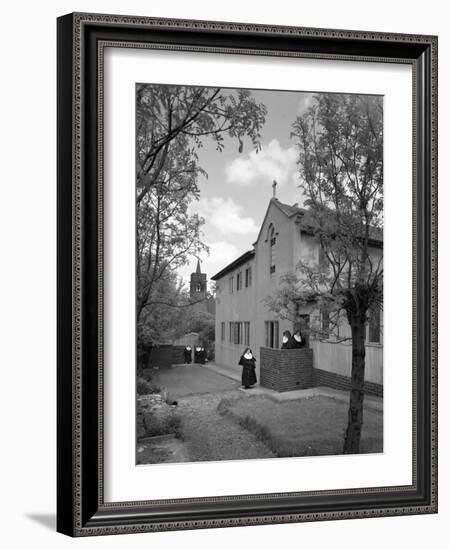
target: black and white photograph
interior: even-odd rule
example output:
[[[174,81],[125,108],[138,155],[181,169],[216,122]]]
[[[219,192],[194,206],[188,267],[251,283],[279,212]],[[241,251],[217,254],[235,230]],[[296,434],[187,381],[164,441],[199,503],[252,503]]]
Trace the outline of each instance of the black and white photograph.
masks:
[[[449,400],[444,397],[449,384],[449,349],[440,335],[449,331],[448,249],[443,235],[449,235],[449,184],[449,168],[439,150],[449,151],[449,134],[439,122],[449,118],[449,41],[446,3],[436,0],[403,4],[384,0],[365,6],[356,0],[312,2],[183,1],[91,0],[85,4],[64,1],[7,3],[3,27],[2,146],[2,400],[2,548],[17,549],[73,550],[78,538],[82,550],[141,550],[146,543],[153,550],[272,550],[286,544],[319,550],[389,549],[396,540],[404,550],[444,549],[449,520]]]
[[[136,157],[136,465],[375,453],[383,453],[383,230],[384,208],[383,177],[383,97],[379,95],[209,87],[138,82],[135,89]]]

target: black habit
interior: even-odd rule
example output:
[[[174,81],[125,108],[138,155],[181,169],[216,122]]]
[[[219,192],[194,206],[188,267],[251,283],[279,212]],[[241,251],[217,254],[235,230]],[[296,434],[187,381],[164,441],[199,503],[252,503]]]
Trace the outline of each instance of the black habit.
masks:
[[[305,347],[306,342],[303,336],[301,336],[301,341],[297,341],[294,336],[292,336],[289,343],[289,348],[292,349],[297,349]]]
[[[187,346],[184,350],[183,355],[184,353],[184,362],[188,364],[190,364],[192,361],[192,349],[187,349]]]
[[[256,384],[257,380],[255,370],[255,366],[256,361],[254,357],[250,359],[245,358],[243,354],[240,358],[239,365],[242,365],[243,369],[242,370],[242,384],[245,388]]]

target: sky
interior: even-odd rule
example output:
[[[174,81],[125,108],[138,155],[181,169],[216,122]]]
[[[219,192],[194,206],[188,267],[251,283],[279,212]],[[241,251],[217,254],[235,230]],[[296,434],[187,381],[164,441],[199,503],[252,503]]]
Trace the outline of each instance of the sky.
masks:
[[[216,151],[214,142],[210,139],[204,140],[203,147],[198,152],[200,166],[206,171],[208,178],[201,176],[199,181],[200,199],[191,204],[190,212],[199,214],[206,220],[203,229],[203,240],[210,250],[209,255],[203,254],[200,258],[202,272],[207,274],[208,280],[236,258],[251,248],[256,238],[270,200],[273,195],[273,180],[277,181],[276,197],[282,202],[302,205],[302,195],[298,186],[297,147],[290,137],[291,126],[297,116],[302,114],[310,103],[313,94],[309,92],[293,92],[252,90],[256,101],[266,104],[267,110],[266,121],[261,132],[261,149],[257,154],[249,139],[245,139],[243,151],[239,154],[237,141],[226,137],[224,142],[225,146],[222,152]],[[193,257],[189,264],[178,270],[178,275],[188,284],[191,272],[195,271],[197,259]]]

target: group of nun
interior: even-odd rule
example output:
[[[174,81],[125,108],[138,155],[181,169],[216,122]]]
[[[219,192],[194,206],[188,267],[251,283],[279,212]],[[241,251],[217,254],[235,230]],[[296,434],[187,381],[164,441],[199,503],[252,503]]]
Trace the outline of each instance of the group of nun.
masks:
[[[306,343],[304,338],[301,333],[300,330],[296,330],[292,336],[289,330],[283,332],[282,343],[281,349],[299,349],[305,347]]]
[[[194,354],[195,363],[201,364],[205,364],[207,357],[207,352],[203,346],[199,345],[195,347]],[[192,346],[188,345],[184,349],[183,353],[184,357],[184,363],[188,364],[192,363]]]

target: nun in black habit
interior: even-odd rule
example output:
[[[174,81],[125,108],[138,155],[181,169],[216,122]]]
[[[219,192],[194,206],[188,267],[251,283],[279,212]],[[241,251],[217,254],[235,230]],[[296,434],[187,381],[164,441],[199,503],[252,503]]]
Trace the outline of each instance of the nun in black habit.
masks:
[[[257,380],[255,370],[256,364],[255,366],[256,360],[253,355],[251,350],[249,347],[244,350],[244,352],[240,358],[239,363],[242,367],[242,386],[246,389],[248,389],[255,384],[256,384]]]
[[[195,359],[196,363],[201,364],[205,364],[206,358],[206,352],[204,347],[202,346],[197,346],[195,349]]]
[[[291,345],[291,341],[292,337],[290,331],[287,330],[283,332],[282,340],[282,344],[281,349],[290,349]]]
[[[187,345],[184,350],[183,352],[184,356],[184,363],[189,364],[192,362],[192,347],[189,345]]]
[[[304,338],[299,330],[297,330],[291,339],[290,344],[290,348],[293,349],[297,349],[305,347],[306,342]]]

